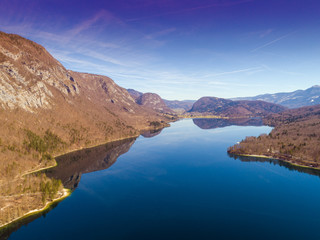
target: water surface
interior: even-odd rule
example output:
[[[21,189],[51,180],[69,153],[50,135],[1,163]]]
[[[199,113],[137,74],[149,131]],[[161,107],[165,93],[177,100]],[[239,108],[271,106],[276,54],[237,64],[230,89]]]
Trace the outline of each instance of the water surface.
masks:
[[[292,168],[275,161],[264,161],[243,159],[235,159],[227,154],[227,148],[249,135],[257,136],[263,133],[267,133],[272,129],[263,126],[230,126],[227,122],[223,128],[212,127],[216,123],[199,123],[205,130],[195,125],[192,120],[184,120],[172,124],[172,127],[164,129],[160,134],[150,138],[141,137],[123,142],[113,147],[107,147],[105,152],[98,149],[92,153],[83,153],[69,158],[69,163],[51,172],[52,176],[60,177],[71,188],[75,189],[72,195],[43,217],[35,220],[11,234],[10,239],[156,239],[306,239],[320,239],[320,190],[320,180],[316,170],[314,175],[309,174],[300,169]]]

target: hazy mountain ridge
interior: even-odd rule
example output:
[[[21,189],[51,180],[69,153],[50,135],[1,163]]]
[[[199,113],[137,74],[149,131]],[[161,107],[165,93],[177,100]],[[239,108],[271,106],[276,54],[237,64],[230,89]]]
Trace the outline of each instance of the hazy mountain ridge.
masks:
[[[319,84],[305,90],[297,90],[293,92],[286,92],[271,94],[265,94],[252,97],[233,98],[235,99],[232,100],[258,100],[279,104],[289,108],[299,108],[299,107],[315,105],[320,104],[320,88]]]
[[[195,114],[199,113],[202,114],[206,114],[224,117],[250,117],[265,116],[271,113],[277,113],[282,111],[286,109],[285,107],[271,103],[266,102],[262,101],[234,101],[227,99],[212,97],[202,97],[197,101],[193,104],[192,108],[188,113]]]
[[[196,100],[165,100],[164,98],[164,101],[168,107],[174,110],[181,109],[183,109],[185,111],[189,111],[192,107]]]
[[[153,107],[154,110],[162,112],[162,111],[164,111],[159,108],[165,109],[170,113],[174,113],[172,112],[179,113],[183,113],[191,109],[193,104],[196,101],[194,100],[181,100],[183,101],[175,100],[169,100],[163,99],[159,96],[161,99],[161,100],[158,98],[157,102],[161,103],[157,108]],[[132,97],[133,98],[135,99],[138,104],[141,104],[141,99],[143,94],[144,96],[144,93],[137,91],[133,89],[127,89],[127,90]],[[144,100],[146,106],[147,105],[151,106],[154,104],[147,104],[147,102],[148,101]],[[156,96],[153,97],[156,98]]]

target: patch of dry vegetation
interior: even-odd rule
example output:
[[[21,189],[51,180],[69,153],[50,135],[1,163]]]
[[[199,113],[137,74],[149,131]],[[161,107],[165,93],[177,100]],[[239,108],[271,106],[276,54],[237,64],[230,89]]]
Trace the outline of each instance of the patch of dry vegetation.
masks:
[[[287,161],[291,163],[309,167],[320,168],[320,106],[311,107],[306,107],[298,109],[289,110],[282,113],[270,116],[263,121],[267,124],[275,127],[269,135],[264,134],[257,137],[248,137],[244,140],[228,149],[228,152],[232,154],[245,155],[262,155]]]

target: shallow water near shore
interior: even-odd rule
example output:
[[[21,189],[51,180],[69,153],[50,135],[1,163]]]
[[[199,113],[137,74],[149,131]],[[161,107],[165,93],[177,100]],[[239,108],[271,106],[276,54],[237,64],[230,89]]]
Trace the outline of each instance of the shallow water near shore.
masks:
[[[75,192],[43,217],[37,219],[13,232],[9,239],[163,239],[320,239],[320,204],[320,179],[317,174],[309,174],[276,162],[245,159],[236,160],[227,155],[227,148],[248,136],[257,136],[263,133],[269,133],[272,128],[255,124],[238,124],[239,126],[229,126],[237,123],[227,123],[203,122],[197,121],[197,125],[190,119],[174,123],[159,134],[152,137],[140,137],[77,154],[70,155],[58,160],[62,164],[48,172],[49,176],[59,178]]]

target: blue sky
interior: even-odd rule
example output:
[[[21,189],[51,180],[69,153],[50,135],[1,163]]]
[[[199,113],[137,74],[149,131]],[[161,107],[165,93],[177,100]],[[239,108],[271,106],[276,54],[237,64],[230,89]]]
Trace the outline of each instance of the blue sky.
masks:
[[[185,0],[152,0],[110,0],[106,1],[90,0],[0,0],[0,30],[21,35],[42,45],[67,68],[72,70],[107,75],[122,87],[135,89],[144,92],[155,92],[167,99],[197,99],[203,96],[212,96],[228,98],[303,89],[319,84],[320,68],[320,2],[316,0]]]

